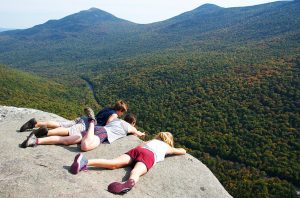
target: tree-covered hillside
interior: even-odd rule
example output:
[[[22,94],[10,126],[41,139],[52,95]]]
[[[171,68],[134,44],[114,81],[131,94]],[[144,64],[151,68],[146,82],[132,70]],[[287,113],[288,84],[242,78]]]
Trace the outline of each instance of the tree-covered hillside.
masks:
[[[73,87],[57,83],[40,77],[36,77],[35,75],[19,71],[0,65],[0,105],[5,105],[21,107],[33,108],[59,114],[66,118],[73,119],[77,116],[83,114],[83,109],[86,104],[97,108],[97,105],[90,90],[86,88],[85,82],[79,82]]]
[[[89,74],[91,80],[101,101],[113,101],[119,98],[129,101],[131,111],[137,113],[139,118],[139,126],[151,134],[161,131],[172,131],[179,143],[190,149],[192,154],[208,164],[231,194],[236,197],[243,195],[251,198],[254,192],[264,198],[264,193],[274,196],[287,194],[294,195],[292,188],[288,182],[295,184],[300,183],[300,166],[299,162],[300,150],[300,90],[300,61],[299,57],[273,58],[262,60],[246,58],[246,54],[241,55],[226,53],[210,53],[194,54],[186,54],[166,55],[154,54],[120,62],[113,66],[98,73]],[[264,189],[261,193],[258,189]]]
[[[0,33],[0,62],[41,75],[64,85],[60,93],[47,92],[48,96],[61,95],[62,104],[74,106],[76,100],[82,99],[87,90],[83,87],[80,79],[86,79],[93,84],[96,96],[102,106],[110,105],[120,98],[129,103],[130,111],[138,114],[138,124],[141,130],[147,131],[150,135],[160,131],[172,131],[179,145],[187,147],[189,152],[202,161],[210,168],[233,197],[297,197],[293,184],[299,187],[300,179],[300,77],[300,1],[286,1],[241,8],[223,8],[212,5],[206,5],[168,20],[153,24],[141,25],[118,19],[105,12],[95,9],[82,12],[26,30]],[[20,86],[12,80],[12,96],[19,91],[13,88]],[[49,106],[49,111],[69,113],[64,109],[54,110]],[[74,100],[63,100],[75,92]],[[13,100],[8,100],[7,104],[13,105]],[[70,115],[77,110],[70,108]],[[94,100],[84,100],[89,103]]]

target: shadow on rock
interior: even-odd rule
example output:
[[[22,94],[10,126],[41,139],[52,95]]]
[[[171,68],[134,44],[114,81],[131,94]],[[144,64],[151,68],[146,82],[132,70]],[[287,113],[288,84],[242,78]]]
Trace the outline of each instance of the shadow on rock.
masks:
[[[75,145],[56,145],[59,146],[71,152],[77,153],[82,152],[80,148],[80,145],[79,144]]]

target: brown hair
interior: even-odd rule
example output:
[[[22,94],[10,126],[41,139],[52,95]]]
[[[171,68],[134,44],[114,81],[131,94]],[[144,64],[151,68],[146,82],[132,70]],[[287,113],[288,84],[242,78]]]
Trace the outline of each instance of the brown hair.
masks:
[[[159,132],[155,137],[155,139],[159,139],[166,143],[172,147],[174,147],[174,142],[173,135],[169,132]]]
[[[128,106],[124,101],[120,100],[119,101],[118,100],[113,108],[115,111],[119,111],[126,112],[128,110]]]
[[[132,125],[136,124],[137,119],[135,115],[133,114],[126,114],[126,117],[125,115],[124,120]]]

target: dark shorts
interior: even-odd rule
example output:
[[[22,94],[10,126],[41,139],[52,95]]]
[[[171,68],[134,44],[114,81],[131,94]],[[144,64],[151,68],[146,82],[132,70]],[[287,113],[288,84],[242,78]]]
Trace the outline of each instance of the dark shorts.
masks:
[[[100,143],[108,143],[108,139],[107,132],[104,127],[100,126],[95,126],[94,131],[94,135],[98,137],[100,139]],[[87,133],[87,131],[85,131],[81,133],[82,135],[83,138]]]
[[[126,153],[125,154],[129,155],[133,161],[134,163],[139,162],[141,162],[145,164],[147,168],[148,172],[152,166],[153,166],[155,161],[154,157],[154,153],[151,151],[147,149],[143,148],[139,146],[132,149]]]

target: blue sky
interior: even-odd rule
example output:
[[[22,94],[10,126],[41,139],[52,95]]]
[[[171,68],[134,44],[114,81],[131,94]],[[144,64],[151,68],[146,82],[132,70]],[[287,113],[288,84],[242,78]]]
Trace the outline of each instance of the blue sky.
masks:
[[[0,9],[0,27],[5,28],[29,28],[35,25],[41,24],[51,19],[59,19],[71,14],[94,7],[95,7],[108,12],[120,18],[141,24],[161,21],[191,10],[205,3],[211,3],[223,7],[237,7],[261,4],[263,3],[274,2],[274,0],[253,0],[249,1],[227,0],[162,0],[6,0],[1,2]]]

